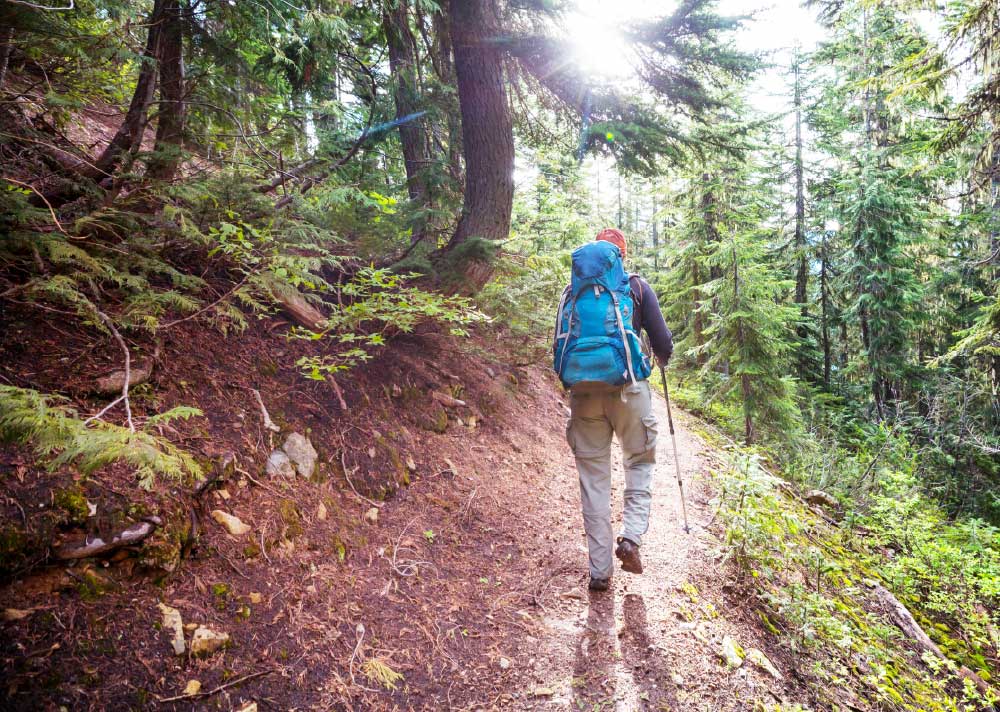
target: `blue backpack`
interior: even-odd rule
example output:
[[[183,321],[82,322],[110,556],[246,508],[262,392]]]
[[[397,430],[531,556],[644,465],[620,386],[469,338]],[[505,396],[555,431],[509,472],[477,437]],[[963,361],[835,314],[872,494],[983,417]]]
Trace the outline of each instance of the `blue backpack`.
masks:
[[[581,382],[600,382],[617,385],[648,379],[651,372],[650,362],[643,352],[632,322],[634,307],[628,274],[624,270],[619,248],[610,242],[596,241],[576,249],[572,256],[572,278],[560,301],[556,325],[553,366],[564,386],[569,387]]]

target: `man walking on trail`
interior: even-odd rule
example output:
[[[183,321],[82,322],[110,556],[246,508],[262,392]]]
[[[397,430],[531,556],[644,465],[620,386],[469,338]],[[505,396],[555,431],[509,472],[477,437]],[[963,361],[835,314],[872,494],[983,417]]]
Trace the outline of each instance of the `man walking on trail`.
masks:
[[[623,232],[610,228],[599,231],[594,242],[573,251],[573,276],[560,301],[554,344],[554,368],[571,392],[571,415],[565,435],[575,457],[580,480],[583,516],[589,551],[590,590],[607,591],[613,571],[612,549],[614,544],[610,505],[612,436],[616,434],[622,449],[625,468],[624,519],[614,552],[624,571],[640,575],[643,570],[638,548],[648,528],[657,426],[651,407],[649,358],[640,348],[639,335],[644,329],[660,366],[666,365],[673,351],[672,336],[660,311],[656,294],[643,278],[625,273],[622,263],[628,251]]]

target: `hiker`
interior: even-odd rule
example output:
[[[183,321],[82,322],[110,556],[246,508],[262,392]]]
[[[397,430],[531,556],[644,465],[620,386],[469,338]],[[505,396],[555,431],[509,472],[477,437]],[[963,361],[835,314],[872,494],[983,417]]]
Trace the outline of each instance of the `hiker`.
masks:
[[[639,335],[644,329],[659,365],[665,366],[673,351],[672,336],[663,319],[655,293],[643,278],[624,272],[623,261],[628,251],[624,233],[609,227],[598,232],[595,241],[573,251],[571,283],[563,293],[558,311],[554,344],[554,368],[571,394],[571,415],[565,433],[574,454],[580,480],[583,517],[589,552],[590,591],[607,591],[613,570],[612,550],[613,540],[610,503],[612,434],[616,434],[621,445],[625,467],[624,520],[615,551],[624,571],[640,575],[643,571],[639,550],[648,525],[658,423],[651,409],[651,393],[648,378],[652,369],[648,356],[641,348]]]

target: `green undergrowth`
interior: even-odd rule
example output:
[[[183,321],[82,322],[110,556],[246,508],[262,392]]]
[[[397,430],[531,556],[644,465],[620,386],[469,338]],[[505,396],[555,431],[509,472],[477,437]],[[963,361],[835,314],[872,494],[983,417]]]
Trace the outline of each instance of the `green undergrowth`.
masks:
[[[158,474],[177,482],[201,478],[202,468],[192,456],[155,433],[155,428],[173,420],[201,415],[196,408],[181,407],[144,419],[140,427],[135,430],[97,420],[89,422],[81,417],[59,397],[10,386],[0,386],[0,439],[29,444],[52,469],[69,464],[85,474],[116,462],[124,462],[134,468],[139,485],[150,490]]]
[[[406,240],[388,200],[358,189],[320,190],[286,210],[274,210],[271,198],[256,191],[246,175],[223,170],[204,179],[187,181],[157,194],[153,213],[145,198],[66,215],[56,231],[44,229],[50,214],[30,204],[31,191],[9,182],[0,184],[0,258],[4,296],[21,306],[20,324],[55,312],[75,323],[95,342],[129,347],[133,357],[174,334],[182,322],[237,339],[253,320],[273,317],[284,309],[316,315],[310,328],[289,327],[285,336],[317,342],[310,354],[284,366],[297,366],[305,378],[320,379],[366,362],[396,334],[411,331],[423,322],[435,322],[454,335],[464,338],[470,325],[489,320],[469,300],[419,288],[410,282],[415,275],[359,266],[337,250],[345,243],[342,233],[350,215],[383,239]],[[143,387],[133,387],[131,403],[137,410],[135,430],[124,427],[120,403],[97,420],[71,409],[63,396],[5,385],[0,393],[0,439],[30,445],[49,466],[70,466],[87,473],[119,461],[132,466],[142,487],[152,488],[158,475],[172,482],[202,474],[194,458],[162,437],[160,428],[174,418],[201,414],[188,406],[141,418]]]
[[[919,455],[900,434],[880,429],[863,445],[856,441],[849,446],[817,438],[814,431],[800,437],[794,455],[773,442],[749,447],[736,444],[724,431],[739,432],[739,417],[722,402],[706,402],[695,383],[670,383],[673,401],[719,425],[720,430],[709,427],[701,434],[726,454],[726,463],[713,472],[719,492],[714,503],[724,530],[723,551],[742,583],[755,592],[761,623],[799,660],[799,669],[811,682],[816,698],[825,708],[939,711],[992,709],[997,700],[993,691],[984,694],[957,672],[964,665],[995,689],[1000,641],[1000,531],[978,519],[951,520],[927,494],[919,476]],[[876,602],[875,589],[880,585],[893,593],[948,658],[918,652]],[[822,484],[841,502],[844,511],[821,514],[807,504],[799,493]]]

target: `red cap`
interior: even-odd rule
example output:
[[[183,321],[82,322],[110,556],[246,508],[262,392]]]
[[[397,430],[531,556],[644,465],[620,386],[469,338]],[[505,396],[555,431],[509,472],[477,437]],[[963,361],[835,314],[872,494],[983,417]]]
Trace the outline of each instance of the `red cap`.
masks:
[[[627,246],[624,234],[619,230],[615,228],[605,228],[597,233],[595,240],[600,241],[607,241],[619,247],[623,260],[627,252]]]

